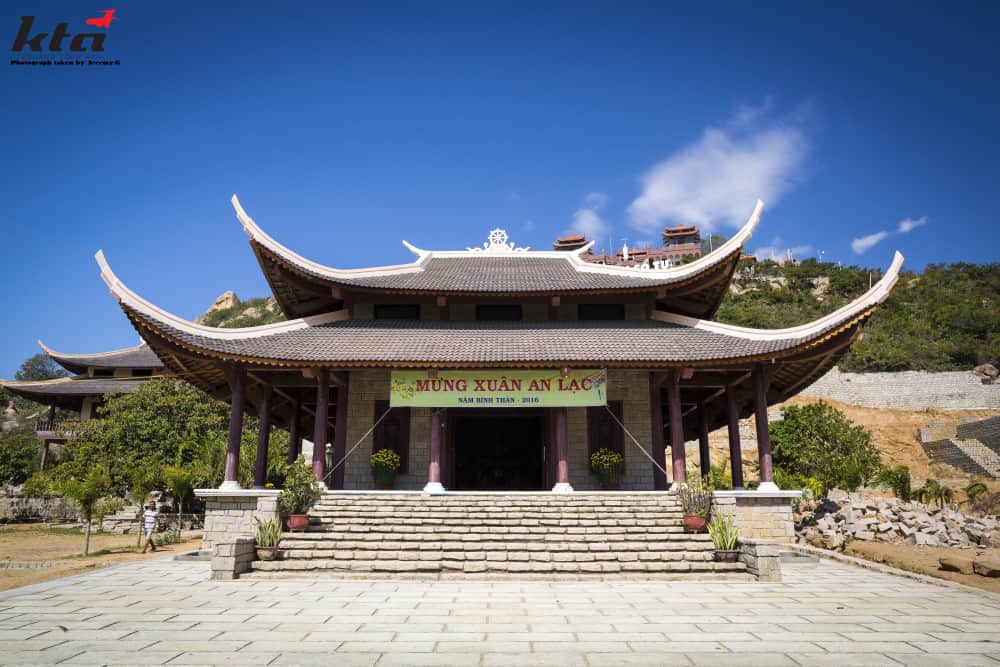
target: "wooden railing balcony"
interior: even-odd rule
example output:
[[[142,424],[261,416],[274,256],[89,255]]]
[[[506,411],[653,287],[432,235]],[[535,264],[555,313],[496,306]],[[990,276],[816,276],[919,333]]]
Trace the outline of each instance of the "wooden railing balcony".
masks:
[[[51,420],[44,420],[35,422],[35,432],[46,432],[51,433],[61,431],[63,425],[61,421]]]

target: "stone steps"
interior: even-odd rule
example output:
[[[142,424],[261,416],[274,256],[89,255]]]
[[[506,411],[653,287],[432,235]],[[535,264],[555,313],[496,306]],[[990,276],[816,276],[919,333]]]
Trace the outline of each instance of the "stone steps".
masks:
[[[676,497],[663,494],[594,493],[552,494],[449,494],[438,496],[387,493],[359,494],[327,492],[311,512],[307,532],[283,534],[276,561],[254,561],[251,576],[271,577],[299,573],[463,575],[577,575],[654,574],[658,576],[747,576],[744,563],[714,563],[712,542],[707,534],[688,534],[683,531],[681,509]]]

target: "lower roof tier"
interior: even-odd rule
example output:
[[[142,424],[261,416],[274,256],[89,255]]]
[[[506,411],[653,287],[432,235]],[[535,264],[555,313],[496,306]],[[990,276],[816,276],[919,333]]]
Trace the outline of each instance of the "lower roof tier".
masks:
[[[0,381],[0,386],[23,398],[40,403],[70,410],[80,410],[85,398],[96,398],[106,395],[131,393],[137,390],[147,378],[60,378],[51,380],[27,382],[16,382]]]

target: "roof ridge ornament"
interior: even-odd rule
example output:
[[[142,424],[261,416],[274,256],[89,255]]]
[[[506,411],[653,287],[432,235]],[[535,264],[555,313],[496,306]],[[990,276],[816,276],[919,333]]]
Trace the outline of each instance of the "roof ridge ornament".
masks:
[[[478,248],[468,247],[467,251],[474,253],[499,253],[526,252],[531,248],[527,247],[515,247],[514,242],[508,242],[509,237],[505,229],[499,228],[495,228],[489,232],[487,241],[483,243],[483,248]]]

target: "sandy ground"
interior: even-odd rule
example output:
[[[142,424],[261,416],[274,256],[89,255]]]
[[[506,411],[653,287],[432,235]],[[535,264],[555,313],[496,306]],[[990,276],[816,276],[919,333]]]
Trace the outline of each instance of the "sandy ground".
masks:
[[[43,524],[21,524],[0,527],[0,561],[7,560],[26,562],[54,562],[58,564],[53,567],[34,569],[17,568],[0,570],[0,590],[5,590],[93,570],[113,564],[141,560],[199,549],[201,538],[188,539],[178,544],[159,546],[156,552],[141,553],[136,545],[137,539],[135,535],[120,535],[97,533],[91,534],[90,555],[86,558],[82,557],[83,537],[82,532],[64,528],[49,529]]]
[[[913,545],[867,542],[855,540],[848,544],[844,554],[885,564],[905,570],[952,581],[998,593],[1000,593],[1000,578],[990,578],[974,574],[968,575],[939,569],[939,558],[943,556],[955,556],[974,559],[984,557],[1000,562],[1000,548],[984,548],[930,547]]]

